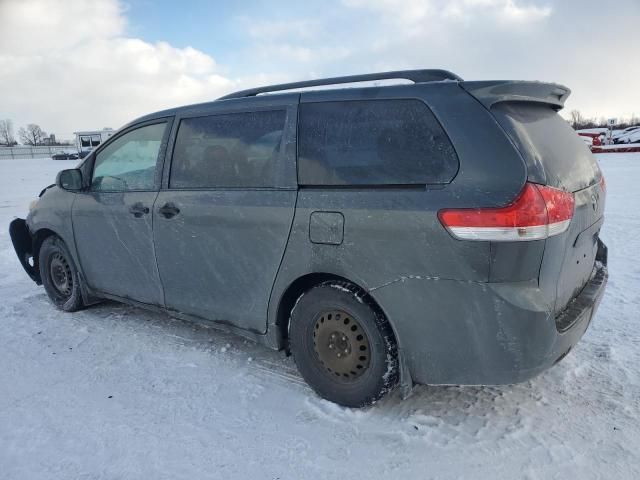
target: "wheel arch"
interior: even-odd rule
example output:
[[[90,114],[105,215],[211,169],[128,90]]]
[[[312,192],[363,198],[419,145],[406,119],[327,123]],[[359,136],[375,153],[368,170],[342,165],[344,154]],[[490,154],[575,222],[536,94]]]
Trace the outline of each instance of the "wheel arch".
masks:
[[[288,338],[288,329],[291,312],[296,302],[301,295],[312,288],[320,284],[330,280],[352,282],[345,278],[338,275],[321,272],[314,272],[300,276],[290,283],[284,290],[279,299],[276,311],[275,326],[279,332],[280,347],[287,348]]]
[[[46,227],[43,227],[33,232],[32,237],[32,252],[34,268],[34,274],[36,275],[38,284],[42,284],[39,267],[39,256],[42,245],[46,239],[52,236],[56,236],[62,238],[58,233],[51,229]]]
[[[275,325],[281,332],[281,339],[285,342],[279,346],[286,348],[286,342],[291,311],[299,297],[307,291],[316,286],[329,281],[345,282],[350,284],[357,288],[364,293],[363,300],[373,308],[379,311],[390,325],[393,331],[395,341],[398,342],[397,332],[393,325],[393,323],[377,300],[371,294],[368,290],[356,282],[346,277],[340,275],[324,272],[311,272],[303,275],[297,278],[288,285],[280,296],[276,310]]]
[[[32,251],[35,273],[37,276],[37,285],[43,284],[40,277],[39,262],[39,256],[42,245],[46,239],[56,235],[65,245],[68,250],[72,260],[75,264],[75,266],[81,279],[81,292],[84,304],[89,305],[99,302],[99,298],[89,289],[75,249],[75,244],[66,240],[64,235],[48,225],[36,229],[32,233]]]
[[[270,326],[277,332],[277,348],[284,348],[289,355],[288,340],[289,323],[291,313],[297,301],[305,292],[318,285],[330,281],[345,282],[351,284],[363,293],[362,300],[382,315],[391,329],[397,349],[399,372],[399,383],[403,397],[409,396],[413,385],[413,382],[405,360],[401,340],[395,327],[394,322],[387,314],[384,308],[368,290],[349,278],[339,275],[326,272],[314,272],[299,276],[285,288],[279,299],[275,317],[275,324]]]

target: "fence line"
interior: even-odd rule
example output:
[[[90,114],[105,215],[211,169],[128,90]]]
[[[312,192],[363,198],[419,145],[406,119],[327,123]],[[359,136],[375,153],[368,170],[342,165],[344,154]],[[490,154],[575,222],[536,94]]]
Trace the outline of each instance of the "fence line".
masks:
[[[50,157],[54,154],[64,152],[77,153],[77,148],[73,145],[65,145],[63,146],[26,146],[4,147],[0,147],[0,160],[11,159],[21,159]]]

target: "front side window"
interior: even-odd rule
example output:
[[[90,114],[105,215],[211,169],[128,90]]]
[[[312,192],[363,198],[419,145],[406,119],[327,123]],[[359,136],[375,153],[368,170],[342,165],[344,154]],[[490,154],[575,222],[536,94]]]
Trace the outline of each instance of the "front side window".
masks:
[[[92,135],[91,138],[91,146],[93,147],[98,146],[101,142],[101,136],[99,135]]]
[[[89,136],[81,136],[80,138],[81,146],[84,148],[90,148],[91,146],[91,137]]]
[[[160,123],[139,128],[122,135],[107,145],[96,156],[92,180],[92,190],[103,191],[123,191],[150,190],[154,188],[156,164],[160,147],[167,123]]]
[[[458,171],[458,158],[449,139],[430,109],[422,101],[410,99],[393,100],[351,101],[308,103],[301,103],[299,113],[299,183],[303,185],[329,186],[334,185],[415,185],[449,183]]]
[[[282,137],[286,116],[286,110],[233,113],[183,119],[180,124],[174,149],[170,177],[170,188],[262,187],[270,187],[274,185]]]

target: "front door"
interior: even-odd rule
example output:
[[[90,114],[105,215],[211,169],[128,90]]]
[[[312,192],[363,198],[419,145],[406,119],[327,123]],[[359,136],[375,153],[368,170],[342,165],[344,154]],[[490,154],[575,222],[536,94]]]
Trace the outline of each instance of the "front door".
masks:
[[[72,219],[78,254],[83,272],[90,287],[100,292],[128,298],[147,304],[163,305],[163,293],[157,269],[153,244],[153,218],[151,211],[159,189],[160,175],[158,165],[168,135],[167,120],[133,127],[112,139],[96,152],[89,191],[78,194],[72,209]]]
[[[220,321],[259,333],[266,331],[267,308],[271,291],[287,242],[293,218],[297,191],[295,173],[295,106],[279,106],[243,112],[227,112],[181,119],[176,136],[167,188],[160,192],[154,208],[154,232],[158,265],[165,292],[166,308],[214,321]]]

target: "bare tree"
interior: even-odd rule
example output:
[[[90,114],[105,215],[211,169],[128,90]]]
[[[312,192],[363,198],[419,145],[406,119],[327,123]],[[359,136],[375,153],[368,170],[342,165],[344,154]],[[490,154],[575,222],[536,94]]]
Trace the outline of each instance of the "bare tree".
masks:
[[[570,121],[571,125],[574,129],[578,129],[582,127],[582,126],[585,122],[585,120],[583,116],[579,110],[578,110],[573,109],[570,113]]]
[[[12,146],[16,144],[16,141],[13,132],[13,123],[9,118],[4,120],[0,120],[0,145]]]
[[[18,132],[21,142],[26,145],[37,146],[43,143],[44,138],[48,135],[41,129],[40,125],[34,124],[29,124],[25,127],[21,127]]]

